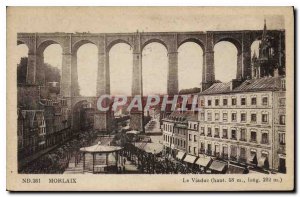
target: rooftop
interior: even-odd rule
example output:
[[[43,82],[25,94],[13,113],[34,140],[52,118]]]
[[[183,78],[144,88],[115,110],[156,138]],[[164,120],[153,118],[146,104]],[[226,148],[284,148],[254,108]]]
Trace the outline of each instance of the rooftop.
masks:
[[[263,78],[246,80],[236,87],[232,89],[231,88],[232,82],[220,83],[215,83],[210,87],[204,91],[199,94],[201,95],[216,94],[227,93],[242,92],[263,91],[273,91],[282,89],[281,84],[281,79],[285,78],[283,77],[265,77]]]
[[[197,120],[197,114],[195,112],[191,111],[182,111],[176,110],[178,111],[174,111],[165,119],[177,121],[181,121],[182,123],[182,121],[187,122],[189,120],[194,121],[192,120]]]

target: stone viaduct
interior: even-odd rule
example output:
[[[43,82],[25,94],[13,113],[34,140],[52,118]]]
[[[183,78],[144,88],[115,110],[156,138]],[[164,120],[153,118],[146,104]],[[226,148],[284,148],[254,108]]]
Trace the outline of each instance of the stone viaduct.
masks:
[[[219,31],[197,32],[156,32],[114,33],[62,33],[58,32],[54,33],[18,33],[17,38],[17,44],[26,44],[28,49],[27,84],[33,84],[40,85],[44,84],[45,78],[45,74],[43,70],[43,52],[50,44],[59,44],[62,48],[62,64],[61,95],[66,98],[71,109],[81,100],[86,100],[79,95],[77,65],[77,51],[82,44],[91,43],[97,46],[98,53],[97,93],[96,97],[105,94],[110,94],[109,50],[116,44],[121,43],[127,43],[133,50],[133,66],[132,95],[143,95],[142,80],[142,52],[144,47],[148,44],[154,42],[160,43],[166,47],[168,54],[168,63],[167,94],[173,95],[178,93],[178,49],[184,42],[195,42],[203,49],[203,58],[202,89],[206,89],[215,81],[214,66],[214,45],[222,41],[228,41],[235,45],[237,49],[237,79],[245,79],[251,77],[251,45],[255,40],[259,40],[262,35],[262,30],[243,30],[241,31]],[[285,47],[284,45],[285,33],[283,30],[268,30],[268,35],[274,36],[276,43],[277,53],[281,63],[282,53]],[[109,130],[109,114],[104,112],[97,112],[95,115],[95,129],[102,131]],[[143,116],[142,112],[131,112],[131,128],[137,130],[143,130]]]

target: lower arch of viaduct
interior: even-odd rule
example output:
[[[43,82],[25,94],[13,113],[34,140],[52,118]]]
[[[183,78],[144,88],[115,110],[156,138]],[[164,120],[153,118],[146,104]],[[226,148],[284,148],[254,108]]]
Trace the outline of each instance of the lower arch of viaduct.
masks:
[[[18,33],[17,38],[17,44],[25,44],[28,48],[28,59],[26,83],[29,84],[43,85],[45,82],[45,74],[42,66],[44,61],[43,54],[45,48],[52,44],[59,44],[62,49],[62,66],[61,89],[61,95],[71,100],[79,95],[77,64],[77,51],[80,46],[87,43],[91,43],[97,46],[98,50],[98,59],[97,88],[97,97],[104,94],[110,94],[109,51],[115,44],[122,43],[127,43],[133,50],[133,64],[132,95],[142,95],[142,50],[148,44],[154,42],[158,42],[164,45],[168,52],[168,67],[167,90],[168,95],[173,95],[178,93],[178,54],[177,50],[184,42],[195,42],[203,49],[202,89],[205,89],[215,82],[214,63],[214,45],[221,41],[228,41],[235,45],[238,51],[237,58],[237,74],[236,78],[243,80],[251,77],[251,45],[255,40],[259,40],[263,31],[243,30],[245,31],[221,31],[199,32],[156,32],[116,33],[108,33],[104,34],[100,33]],[[103,131],[108,130],[109,114],[98,112],[95,117],[95,129]],[[285,32],[282,30],[269,30],[267,33],[276,38],[277,41],[276,46],[278,55],[283,52],[285,47],[280,40],[284,40]],[[143,130],[143,116],[142,112],[131,113],[131,128],[137,130]]]

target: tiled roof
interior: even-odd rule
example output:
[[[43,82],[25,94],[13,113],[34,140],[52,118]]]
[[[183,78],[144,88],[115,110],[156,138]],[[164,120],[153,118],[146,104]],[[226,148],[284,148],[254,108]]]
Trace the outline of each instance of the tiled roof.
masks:
[[[281,88],[281,81],[282,77],[266,77],[264,78],[247,80],[241,84],[241,85],[234,89],[234,91],[239,91],[237,92],[244,91],[253,91],[272,90],[276,90]]]
[[[202,92],[201,94],[214,94],[228,92],[230,91],[230,86],[231,82],[226,82],[228,83],[215,83],[209,88]]]
[[[281,88],[281,79],[284,77],[263,77],[265,78],[247,80],[243,82],[232,90],[231,89],[231,82],[223,83],[215,83],[210,87],[204,91],[200,93],[200,95],[217,94],[223,93],[238,92],[243,92],[258,91],[273,90],[277,90]]]
[[[194,121],[192,120],[197,120],[197,116],[194,112],[190,111],[173,111],[167,118],[167,119],[174,120],[182,121],[183,122],[189,120]]]

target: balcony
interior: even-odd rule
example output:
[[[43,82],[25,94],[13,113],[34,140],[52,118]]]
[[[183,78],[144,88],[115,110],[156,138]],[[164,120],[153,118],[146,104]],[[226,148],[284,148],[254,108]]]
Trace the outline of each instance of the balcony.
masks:
[[[207,150],[206,153],[207,155],[212,156],[212,150]]]
[[[240,163],[246,163],[247,162],[246,158],[239,158],[238,161]]]
[[[199,153],[200,151],[200,154],[205,154],[205,149],[200,149]]]
[[[212,137],[212,134],[210,133],[206,135],[208,136],[206,137]]]
[[[235,156],[231,155],[230,158],[231,161],[237,161],[237,156]]]
[[[228,154],[224,154],[224,152],[221,157],[222,159],[227,160],[228,160]]]
[[[237,138],[235,137],[231,137],[231,140],[237,140]]]
[[[215,138],[220,138],[219,134],[215,134],[214,137]]]
[[[242,141],[246,142],[247,140],[244,138],[240,138],[240,141]]]
[[[267,144],[265,145],[269,144],[269,141],[268,140],[264,140],[264,138],[261,142],[261,144]]]
[[[286,154],[286,146],[284,145],[279,145],[277,152],[279,154]]]
[[[214,157],[220,158],[220,153],[215,151],[213,154],[213,156],[216,156]]]
[[[205,136],[205,133],[200,133],[200,136]]]
[[[257,140],[255,139],[250,139],[250,142],[253,143],[257,143]]]
[[[222,139],[228,139],[228,136],[222,136]]]

